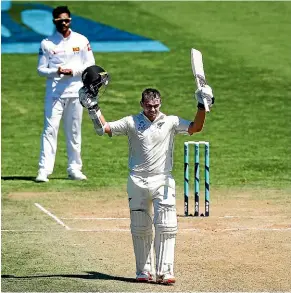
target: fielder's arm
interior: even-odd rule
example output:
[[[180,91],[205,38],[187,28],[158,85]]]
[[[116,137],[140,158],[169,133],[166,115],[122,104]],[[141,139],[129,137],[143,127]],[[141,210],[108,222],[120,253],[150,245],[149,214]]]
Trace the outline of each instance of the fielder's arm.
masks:
[[[49,78],[59,77],[59,70],[56,68],[49,68],[49,55],[48,50],[45,45],[45,41],[44,39],[41,43],[39,50],[38,60],[37,71],[39,75],[39,76],[43,76]]]

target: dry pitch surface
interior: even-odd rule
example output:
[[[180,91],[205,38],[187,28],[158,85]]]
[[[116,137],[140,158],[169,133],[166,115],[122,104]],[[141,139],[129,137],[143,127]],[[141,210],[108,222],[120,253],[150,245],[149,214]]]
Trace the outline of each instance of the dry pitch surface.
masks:
[[[45,270],[41,264],[36,264],[39,268],[18,277],[26,277],[26,286],[14,278],[9,278],[9,270],[5,269],[2,285],[2,291],[10,291],[13,282],[19,282],[19,291],[25,291],[28,281],[35,282],[38,276],[49,277],[52,283],[54,277],[74,278],[74,274],[64,274],[67,266],[80,276],[84,275],[85,282],[92,282],[77,291],[149,291],[153,292],[174,291],[291,291],[291,199],[289,194],[278,191],[254,191],[248,192],[212,191],[211,217],[183,217],[183,200],[178,196],[178,229],[175,268],[177,283],[173,286],[165,286],[153,284],[135,284],[134,279],[134,261],[129,224],[129,215],[126,196],[123,190],[102,190],[98,192],[85,194],[51,193],[43,194],[17,193],[8,195],[11,200],[22,201],[34,206],[33,210],[39,219],[43,219],[46,224],[35,227],[21,226],[21,222],[13,227],[4,220],[2,226],[2,241],[6,241],[11,234],[23,236],[36,235],[41,244],[42,237],[66,237],[66,243],[60,242],[60,247],[51,247],[51,251],[65,249],[74,252],[70,259],[61,253],[55,255],[53,259],[61,263],[58,270],[53,273]],[[189,209],[193,211],[193,197]],[[59,291],[72,291],[61,287]],[[204,209],[202,200],[200,209]],[[4,256],[4,261],[10,259]]]

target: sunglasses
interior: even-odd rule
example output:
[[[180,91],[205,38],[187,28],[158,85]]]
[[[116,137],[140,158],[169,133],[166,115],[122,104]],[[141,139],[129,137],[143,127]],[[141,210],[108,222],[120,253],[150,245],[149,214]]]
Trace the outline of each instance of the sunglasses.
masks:
[[[53,20],[56,22],[61,23],[63,22],[68,23],[72,22],[71,21],[71,18],[58,18]]]

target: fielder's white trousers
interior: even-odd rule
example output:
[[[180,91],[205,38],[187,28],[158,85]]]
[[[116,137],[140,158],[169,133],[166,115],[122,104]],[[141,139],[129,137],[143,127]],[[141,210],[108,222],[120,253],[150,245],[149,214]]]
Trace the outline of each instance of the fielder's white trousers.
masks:
[[[68,158],[68,166],[67,171],[76,170],[82,170],[81,149],[81,126],[82,122],[83,108],[79,101],[78,97],[74,98],[58,98],[46,97],[45,100],[44,127],[41,139],[41,148],[39,162],[39,168],[45,171],[49,175],[53,172],[57,147],[57,137],[61,119],[63,119],[63,122],[66,140],[66,146]]]

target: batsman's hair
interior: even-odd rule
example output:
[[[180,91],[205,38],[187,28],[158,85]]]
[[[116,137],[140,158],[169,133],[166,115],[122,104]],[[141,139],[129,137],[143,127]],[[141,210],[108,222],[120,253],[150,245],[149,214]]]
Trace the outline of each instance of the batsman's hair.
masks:
[[[161,96],[159,91],[155,89],[152,88],[149,88],[145,89],[142,93],[142,97],[141,102],[144,102],[146,100],[161,99]]]
[[[59,6],[55,8],[52,13],[54,19],[58,18],[60,14],[65,13],[67,13],[69,16],[70,18],[71,14],[70,11],[67,6]]]

